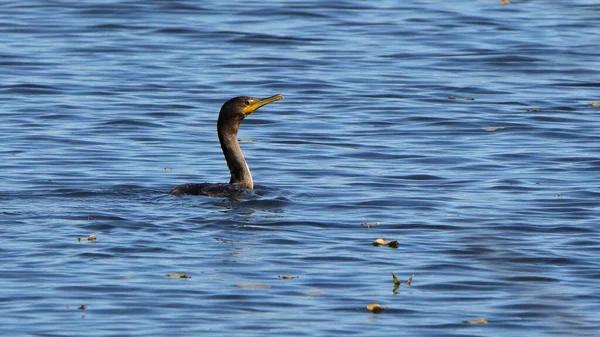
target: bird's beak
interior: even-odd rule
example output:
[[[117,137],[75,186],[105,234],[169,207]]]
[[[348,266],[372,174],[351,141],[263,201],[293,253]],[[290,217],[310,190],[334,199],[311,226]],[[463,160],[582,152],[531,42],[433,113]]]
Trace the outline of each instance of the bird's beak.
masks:
[[[267,98],[259,99],[253,99],[251,100],[251,104],[245,107],[244,107],[243,111],[246,116],[252,113],[258,109],[263,106],[279,100],[282,100],[284,97],[280,94],[278,94]]]

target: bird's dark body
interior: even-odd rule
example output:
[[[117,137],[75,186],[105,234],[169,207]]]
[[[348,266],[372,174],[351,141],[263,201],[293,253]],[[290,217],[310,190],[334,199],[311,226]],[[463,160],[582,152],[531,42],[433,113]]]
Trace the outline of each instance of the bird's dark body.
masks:
[[[170,193],[174,195],[203,195],[216,197],[233,196],[240,196],[252,191],[242,186],[237,184],[219,183],[189,183],[180,185],[172,189]]]

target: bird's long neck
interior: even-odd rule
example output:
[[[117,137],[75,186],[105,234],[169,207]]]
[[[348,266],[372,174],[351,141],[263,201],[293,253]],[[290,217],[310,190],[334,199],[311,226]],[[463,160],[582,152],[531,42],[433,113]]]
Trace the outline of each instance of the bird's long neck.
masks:
[[[230,184],[238,184],[247,189],[254,189],[252,176],[238,142],[237,136],[239,128],[240,122],[223,122],[219,121],[217,128],[219,140],[231,175]]]

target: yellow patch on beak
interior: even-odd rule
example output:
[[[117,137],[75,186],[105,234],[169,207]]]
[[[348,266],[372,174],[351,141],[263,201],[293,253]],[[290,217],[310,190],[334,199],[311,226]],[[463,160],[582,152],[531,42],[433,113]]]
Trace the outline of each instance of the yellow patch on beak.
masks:
[[[243,111],[245,115],[248,115],[252,113],[258,109],[263,106],[279,100],[281,100],[285,97],[279,94],[276,95],[262,99],[250,99],[249,102],[250,104],[244,107]]]

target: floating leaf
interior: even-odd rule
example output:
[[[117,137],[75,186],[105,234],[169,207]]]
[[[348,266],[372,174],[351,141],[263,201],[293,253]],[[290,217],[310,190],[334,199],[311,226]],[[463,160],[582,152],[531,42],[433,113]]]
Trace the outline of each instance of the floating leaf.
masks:
[[[271,288],[271,285],[267,284],[261,284],[243,283],[237,283],[236,286],[247,289],[266,289]]]
[[[86,310],[87,309],[86,305],[82,305],[77,308],[80,310]]]
[[[375,246],[388,246],[392,248],[398,248],[398,241],[396,240],[390,241],[388,242],[381,238],[377,238],[372,244]]]
[[[483,129],[488,132],[492,132],[502,129],[506,128],[504,127],[487,127]]]
[[[478,318],[480,319],[472,320],[464,320],[463,323],[468,324],[488,324],[488,322],[487,320],[483,318]]]
[[[405,284],[410,286],[412,282],[414,275],[415,274],[411,275],[411,277],[405,281]]]
[[[324,295],[325,293],[325,291],[319,290],[305,290],[307,291],[301,291],[306,295],[314,297]]]
[[[500,0],[500,4],[502,5],[506,5],[510,4],[510,1],[508,0]]]
[[[392,248],[398,248],[399,245],[397,240],[393,240],[393,241],[388,242],[388,246]]]
[[[530,112],[540,112],[540,109],[538,108],[530,108],[532,109],[528,109],[525,111]]]
[[[369,228],[371,227],[375,227],[380,226],[381,223],[380,222],[376,222],[374,223],[361,223],[361,226]]]
[[[185,273],[169,273],[171,274],[165,274],[169,277],[178,278],[192,278],[189,274]]]
[[[93,234],[92,234],[88,237],[80,237],[78,238],[78,242],[83,241],[88,241],[92,242],[96,240],[97,239],[95,235]]]
[[[284,279],[292,279],[297,278],[297,276],[289,275],[278,275],[279,278]]]
[[[453,96],[451,96],[447,97],[451,100],[475,100],[474,98],[470,98],[466,97],[461,98]]]
[[[598,107],[600,107],[600,102],[593,102],[589,104],[589,106]]]
[[[396,295],[398,293],[397,291],[401,284],[400,280],[397,277],[393,272],[392,275],[392,276],[394,284],[393,290],[392,290],[394,295]]]
[[[367,309],[372,312],[377,314],[378,313],[382,312],[384,309],[384,307],[377,303],[372,303],[367,305]]]

